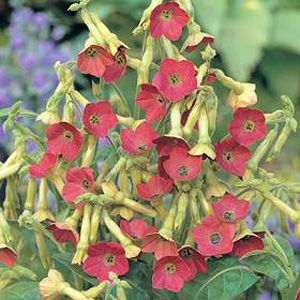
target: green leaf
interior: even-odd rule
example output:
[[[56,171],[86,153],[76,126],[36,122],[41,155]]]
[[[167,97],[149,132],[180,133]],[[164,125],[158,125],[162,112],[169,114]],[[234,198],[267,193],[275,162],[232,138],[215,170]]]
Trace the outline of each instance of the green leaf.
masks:
[[[32,111],[25,109],[20,109],[20,111],[19,115],[22,116],[32,118],[34,118],[38,115]],[[4,108],[0,109],[0,117],[4,117],[8,116],[11,110],[11,107],[7,107],[9,108]]]
[[[249,79],[250,75],[263,55],[263,48],[267,45],[270,25],[270,13],[261,5],[254,9],[243,7],[240,12],[233,15],[229,15],[223,25],[220,35],[216,37],[216,42],[218,50],[221,54],[225,66],[230,75],[236,79],[241,81],[245,81]]]
[[[300,12],[296,10],[281,10],[276,12],[274,16],[273,31],[271,41],[272,46],[277,47],[282,47],[290,51],[293,51],[300,54],[300,37],[299,33],[300,21]],[[278,63],[278,61],[275,62]]]
[[[282,94],[286,94],[292,98],[297,98],[300,94],[300,57],[295,54],[278,50],[268,51],[260,65],[260,69],[267,79],[269,85],[274,94],[278,96]]]
[[[207,274],[198,274],[192,282],[186,283],[180,293],[179,292],[180,299],[198,300],[215,300],[213,299],[222,300],[230,300],[239,295],[248,289],[258,281],[259,277],[254,274],[253,271],[246,266],[242,265],[236,258],[230,257],[224,257],[219,260],[214,260],[208,263],[208,270]]]
[[[21,282],[14,284],[0,291],[0,299],[15,300],[29,300],[27,299],[34,300],[38,300],[40,299],[40,295],[38,282]]]
[[[114,151],[112,147],[108,146],[104,146],[106,147],[101,147],[97,154],[97,160],[102,161],[103,161]]]

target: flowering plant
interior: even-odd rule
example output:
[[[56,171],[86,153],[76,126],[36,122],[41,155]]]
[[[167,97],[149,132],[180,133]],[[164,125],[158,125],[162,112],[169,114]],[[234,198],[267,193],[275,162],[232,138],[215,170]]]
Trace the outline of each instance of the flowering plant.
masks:
[[[283,230],[289,231],[288,220],[296,238],[300,236],[299,184],[279,181],[262,163],[272,161],[280,152],[288,138],[297,128],[292,100],[282,95],[283,108],[276,111],[265,113],[253,107],[257,101],[254,84],[237,82],[218,69],[211,68],[215,54],[213,47],[214,37],[203,32],[194,19],[193,7],[190,0],[170,1],[152,0],[132,34],[145,34],[141,57],[133,58],[127,45],[120,41],[88,7],[89,0],[70,5],[69,10],[78,12],[91,33],[75,62],[55,63],[59,83],[54,93],[48,100],[45,110],[36,119],[44,124],[39,135],[18,123],[18,117],[24,113],[19,102],[3,112],[8,117],[2,127],[13,134],[15,147],[11,155],[0,167],[0,180],[6,179],[6,196],[0,216],[1,297],[21,293],[35,299],[58,299],[65,296],[74,299],[250,299],[258,295],[265,280],[274,280],[282,299],[296,299],[299,288],[298,268],[292,248],[284,238],[275,236],[266,225],[278,213]],[[117,85],[116,80],[121,80],[128,67],[137,71],[137,85],[133,108]],[[88,100],[76,89],[75,78],[78,71],[92,77],[92,92],[97,101]],[[228,134],[218,141],[213,134],[223,125],[219,112],[226,106],[232,110],[232,119],[228,125]],[[224,104],[218,99],[214,87],[217,81],[231,91]],[[186,58],[188,52],[199,50],[203,62],[198,66]],[[110,84],[119,95],[104,100],[103,92]],[[180,50],[173,42],[179,39],[186,26],[188,35]],[[38,150],[29,154],[25,151],[28,139],[36,143]],[[99,149],[99,141],[107,140],[109,144]],[[26,195],[17,187],[26,185]]]

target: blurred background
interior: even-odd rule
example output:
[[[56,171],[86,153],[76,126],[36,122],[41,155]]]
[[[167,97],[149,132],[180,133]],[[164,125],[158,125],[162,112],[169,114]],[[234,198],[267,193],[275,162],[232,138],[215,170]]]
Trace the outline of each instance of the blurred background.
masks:
[[[221,68],[236,80],[255,83],[257,87],[258,101],[257,107],[267,112],[271,112],[281,107],[280,95],[284,93],[291,97],[296,107],[296,117],[299,122],[300,90],[300,0],[194,0],[195,16],[203,31],[215,35],[214,46],[218,53],[211,66]],[[76,60],[77,53],[81,50],[88,35],[87,29],[75,13],[67,12],[67,8],[74,1],[62,0],[0,0],[0,108],[8,107],[17,101],[22,101],[25,107],[36,112],[42,111],[48,98],[54,91],[57,81],[53,66],[56,61]],[[142,42],[142,37],[133,38],[131,31],[136,27],[144,9],[148,6],[150,0],[92,0],[89,8],[98,14],[109,28],[114,32],[131,48],[130,55],[138,57]],[[273,163],[265,166],[267,170],[275,171],[283,180],[291,181],[300,180],[300,144],[299,129],[297,134],[293,134],[285,146],[283,151]],[[128,69],[125,75],[118,82],[127,98],[133,101],[135,93],[136,75],[134,71]],[[220,129],[213,140],[221,139],[232,116],[228,108],[220,105]],[[0,125],[0,161],[4,161],[10,151],[12,140],[2,130]],[[77,85],[87,96],[91,95],[91,82],[85,77],[79,75]],[[225,102],[228,92],[216,84],[217,93],[221,102]],[[200,55],[196,52],[186,56],[197,64],[201,63]],[[186,29],[177,45],[181,46],[187,34]],[[28,126],[37,126],[33,120],[25,121]],[[0,123],[4,121],[0,114]]]

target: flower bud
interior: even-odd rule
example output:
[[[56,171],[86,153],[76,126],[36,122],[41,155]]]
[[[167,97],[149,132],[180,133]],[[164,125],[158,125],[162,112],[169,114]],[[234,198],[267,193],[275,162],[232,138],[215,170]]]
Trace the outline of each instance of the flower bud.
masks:
[[[158,232],[161,236],[167,240],[172,241],[174,240],[172,238],[173,234],[173,228],[175,220],[177,210],[177,206],[176,199],[173,199],[173,202],[170,210],[161,228]]]
[[[179,231],[186,217],[186,213],[189,201],[188,202],[188,198],[187,193],[183,192],[182,192],[178,198],[177,212],[174,224],[174,229]]]
[[[205,216],[206,216],[212,213],[212,210],[211,205],[205,197],[202,191],[200,190],[198,190],[198,197],[197,197],[202,209]]]
[[[16,188],[18,185],[18,179],[16,176],[12,176],[7,178],[7,182],[5,192],[5,198],[3,204],[4,210],[3,212],[5,217],[10,220],[17,220],[18,217],[16,209],[18,201],[17,191]]]
[[[188,203],[189,213],[191,217],[192,222],[194,225],[199,224],[201,220],[199,208],[197,198],[197,191],[196,189],[192,189],[189,193]]]
[[[24,206],[25,210],[30,211],[28,212],[32,213],[34,212],[34,208],[35,194],[36,186],[35,179],[31,178],[30,178],[28,182],[27,190],[26,199]]]

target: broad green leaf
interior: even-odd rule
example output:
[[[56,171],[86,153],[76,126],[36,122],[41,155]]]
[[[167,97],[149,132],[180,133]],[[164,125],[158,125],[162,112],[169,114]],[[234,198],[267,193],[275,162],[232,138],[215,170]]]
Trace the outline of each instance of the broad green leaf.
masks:
[[[254,284],[256,283],[259,277],[254,274],[253,271],[246,266],[241,264],[238,260],[232,257],[224,257],[220,260],[214,260],[208,263],[208,270],[207,274],[198,274],[193,281],[185,284],[179,295],[179,299],[200,300],[211,300],[215,299],[222,300],[230,300],[239,295],[248,289]]]
[[[281,10],[276,12],[274,16],[274,20],[273,31],[271,40],[271,44],[275,47],[282,47],[288,50],[293,51],[300,54],[300,37],[299,33],[300,21],[300,12],[296,10]]]
[[[241,81],[245,81],[249,79],[250,75],[263,55],[263,48],[268,44],[269,30],[271,21],[269,12],[261,5],[256,8],[243,7],[240,12],[233,15],[229,15],[223,25],[220,34],[216,39],[216,43],[218,50],[221,54],[225,66],[230,75],[236,79]]]
[[[39,289],[38,282],[20,282],[15,284],[14,284],[0,291],[0,299],[15,300],[29,300],[27,299],[34,300],[39,300],[40,298],[40,294]]]
[[[274,94],[278,96],[282,94],[286,94],[292,98],[297,98],[300,94],[300,56],[296,55],[292,53],[278,50],[268,51],[260,65],[260,69],[267,79],[269,85]]]

